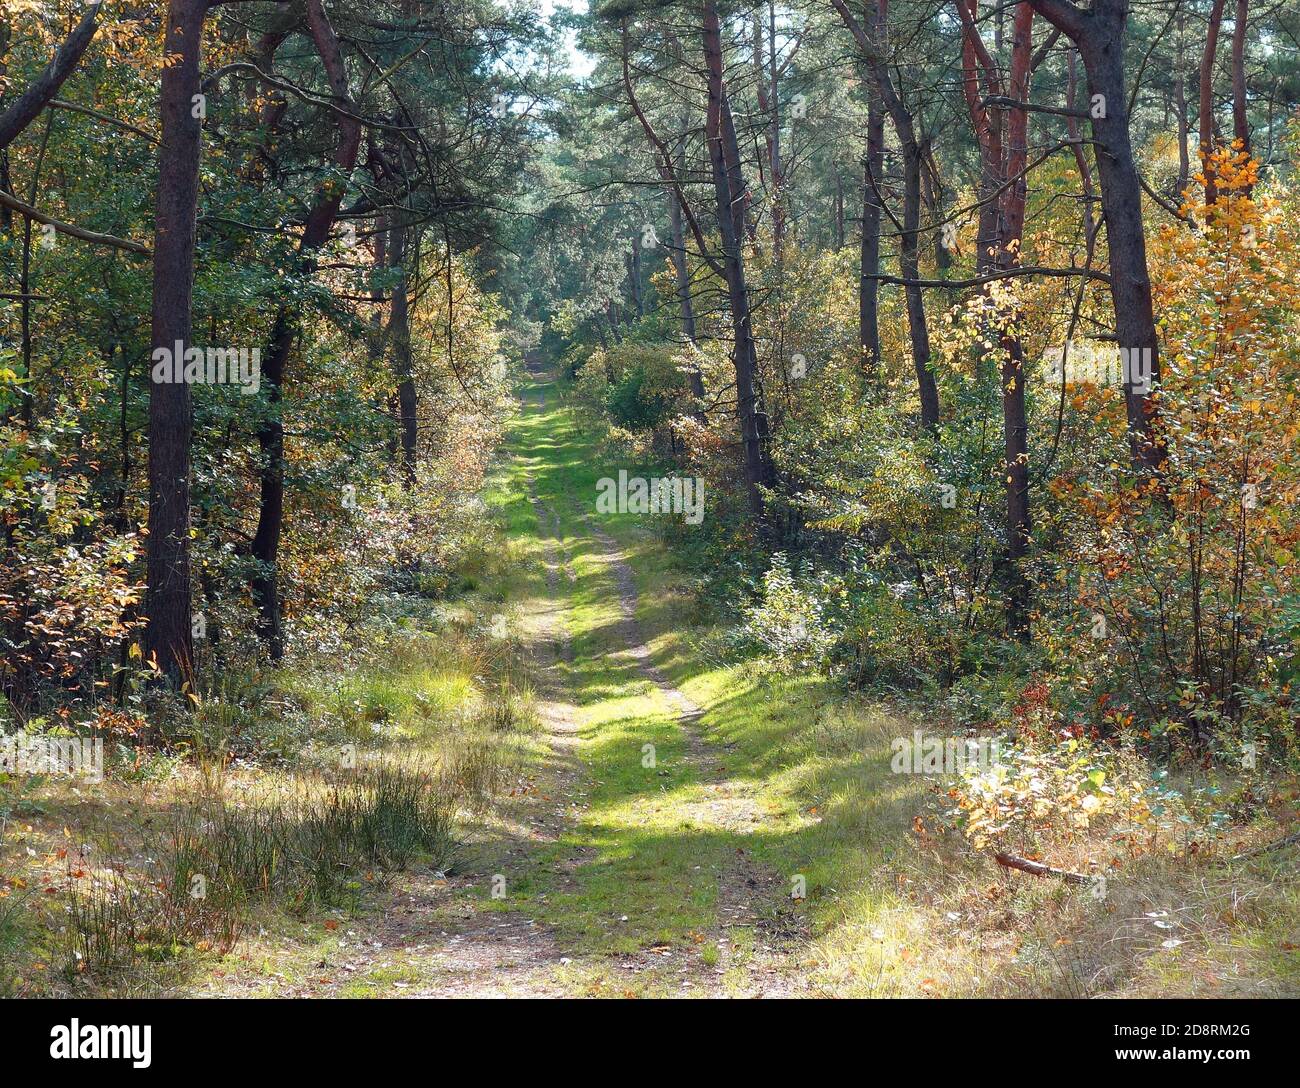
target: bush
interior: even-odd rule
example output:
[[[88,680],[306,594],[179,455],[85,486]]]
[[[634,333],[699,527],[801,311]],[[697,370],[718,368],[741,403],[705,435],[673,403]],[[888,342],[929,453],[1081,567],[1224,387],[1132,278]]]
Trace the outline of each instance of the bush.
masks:
[[[654,389],[643,364],[636,364],[625,371],[606,393],[605,408],[616,425],[635,430],[654,430],[663,423],[668,413],[670,402],[666,393]]]
[[[745,622],[742,628],[743,637],[760,647],[778,672],[789,673],[825,664],[836,639],[835,633],[824,623],[824,603],[815,590],[801,585],[793,574],[788,560],[782,552],[773,556],[770,567],[763,577],[760,601],[744,609]]]

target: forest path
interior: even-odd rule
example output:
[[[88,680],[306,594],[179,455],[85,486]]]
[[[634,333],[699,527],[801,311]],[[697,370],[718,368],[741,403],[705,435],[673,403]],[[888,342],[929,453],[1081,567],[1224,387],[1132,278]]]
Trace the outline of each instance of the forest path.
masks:
[[[510,788],[492,812],[469,825],[461,856],[451,873],[404,872],[372,907],[327,924],[314,942],[271,934],[272,951],[261,966],[213,980],[203,991],[245,996],[443,997],[530,996],[777,996],[804,990],[793,962],[804,937],[791,912],[788,879],[755,858],[751,843],[773,828],[757,784],[725,766],[735,755],[709,738],[708,711],[681,691],[681,662],[666,662],[661,638],[681,619],[656,610],[673,594],[674,573],[665,547],[640,518],[596,515],[596,479],[618,471],[576,409],[562,402],[560,385],[533,365],[491,489],[513,569],[500,606],[528,664],[539,725],[523,738],[524,751]]]
[[[790,927],[786,881],[751,857],[746,837],[763,828],[766,817],[753,782],[727,772],[724,751],[708,740],[705,710],[673,684],[655,649],[656,621],[642,617],[642,599],[653,603],[660,579],[672,579],[664,546],[641,519],[595,513],[596,478],[617,473],[577,410],[561,402],[561,386],[530,358],[530,380],[521,392],[522,410],[508,443],[514,493],[525,492],[533,524],[511,518],[512,533],[543,559],[547,600],[529,602],[524,632],[551,680],[563,683],[563,697],[546,696],[543,717],[551,748],[565,757],[543,763],[569,767],[575,753],[588,791],[569,832],[535,853],[530,876],[496,908],[533,914],[566,951],[556,980],[569,992],[592,994],[784,994],[794,988],[785,965],[797,927]],[[572,790],[575,783],[553,781],[544,766],[540,790]]]

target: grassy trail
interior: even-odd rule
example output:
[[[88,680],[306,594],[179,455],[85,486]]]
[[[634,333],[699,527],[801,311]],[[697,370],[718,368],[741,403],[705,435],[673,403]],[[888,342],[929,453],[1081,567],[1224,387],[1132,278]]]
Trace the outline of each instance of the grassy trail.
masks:
[[[1276,996],[1298,993],[1300,881],[1283,851],[1231,865],[1224,854],[1259,845],[1266,830],[1216,856],[1149,844],[1124,856],[1102,833],[1056,841],[1045,860],[1082,872],[1112,857],[1107,893],[1009,871],[945,824],[941,777],[892,772],[892,744],[917,730],[944,733],[938,714],[850,694],[811,671],[783,677],[710,648],[718,644],[652,518],[596,513],[597,479],[639,469],[600,447],[600,428],[565,400],[567,386],[534,372],[521,387],[521,406],[485,493],[493,545],[466,559],[456,591],[433,604],[414,597],[338,668],[282,673],[276,705],[295,715],[253,720],[269,729],[311,723],[320,743],[304,766],[166,762],[158,776],[113,777],[83,790],[49,782],[4,829],[0,937],[0,992],[322,997],[551,996],[835,996],[839,997]],[[261,811],[263,801],[316,788],[315,768],[347,739],[377,768],[428,758],[456,770],[456,822],[447,849],[398,867],[350,858],[329,896],[301,899],[291,881],[264,896],[233,853],[204,862],[245,880],[237,944],[138,942],[130,929],[90,919],[70,928],[60,884],[116,889],[118,878],[156,883],[172,814],[219,794],[231,814]],[[67,937],[120,933],[121,963],[105,954],[83,978]],[[303,844],[295,809],[280,821],[291,851]],[[217,699],[207,720],[217,728],[234,703]],[[112,890],[94,903],[131,903]]]
[[[701,708],[674,684],[674,664],[656,643],[662,617],[641,602],[672,595],[663,548],[631,518],[594,518],[598,459],[574,412],[560,404],[556,385],[538,377],[524,395],[525,408],[512,433],[506,474],[497,497],[512,536],[541,562],[540,597],[520,601],[518,624],[549,672],[543,705],[553,750],[542,766],[543,789],[582,789],[582,806],[562,835],[528,854],[520,871],[502,874],[508,895],[482,905],[508,914],[530,913],[566,951],[555,977],[565,991],[590,994],[781,993],[789,989],[782,954],[797,927],[784,878],[753,858],[748,836],[764,822],[753,783],[732,777],[725,765],[725,753],[704,739]]]

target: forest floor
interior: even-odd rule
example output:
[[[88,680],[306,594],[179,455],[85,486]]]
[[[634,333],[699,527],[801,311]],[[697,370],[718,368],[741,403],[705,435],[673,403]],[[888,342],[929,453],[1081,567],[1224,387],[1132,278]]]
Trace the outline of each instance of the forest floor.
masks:
[[[564,399],[564,384],[534,372],[485,499],[504,530],[510,575],[493,591],[526,661],[537,720],[504,798],[463,825],[457,861],[444,872],[416,866],[366,890],[353,908],[299,915],[268,910],[227,956],[209,955],[163,989],[176,995],[328,997],[540,996],[1276,996],[1300,993],[1300,884],[1291,850],[1232,866],[1224,856],[1277,836],[1278,825],[1239,830],[1217,857],[1172,857],[1155,850],[1116,863],[1110,844],[1084,842],[1053,862],[1071,869],[1107,864],[1109,895],[1004,869],[942,825],[944,801],[933,778],[890,773],[891,740],[943,727],[931,713],[846,694],[818,676],[774,677],[717,656],[670,551],[642,517],[595,514],[596,480],[618,472],[599,451],[597,428]],[[27,824],[13,824],[6,847],[34,889],[53,876],[57,846],[97,821],[135,819],[168,803],[159,793],[106,782],[97,794],[56,799]],[[417,671],[405,678],[394,661],[386,682],[426,688],[446,681]],[[18,992],[66,992],[33,985],[30,964]]]
[[[890,739],[933,724],[888,706],[845,697],[816,676],[777,679],[710,659],[704,629],[693,629],[689,595],[665,545],[634,515],[595,516],[596,480],[603,475],[594,427],[564,401],[562,384],[534,373],[489,497],[523,561],[506,607],[533,664],[541,730],[525,780],[494,817],[473,827],[459,866],[448,876],[409,875],[370,912],[348,917],[343,931],[296,933],[212,988],[284,995],[452,996],[1268,996],[1300,992],[1300,882],[1287,858],[1265,858],[1252,867],[1141,857],[1114,874],[1104,903],[1070,885],[1008,872],[940,828],[933,780],[890,773]]]

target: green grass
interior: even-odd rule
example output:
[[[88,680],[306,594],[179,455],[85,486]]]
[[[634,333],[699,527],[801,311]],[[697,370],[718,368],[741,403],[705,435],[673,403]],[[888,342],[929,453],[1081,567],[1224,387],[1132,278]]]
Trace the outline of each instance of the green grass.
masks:
[[[621,618],[616,588],[602,560],[603,550],[584,520],[594,515],[596,480],[607,473],[594,454],[590,433],[583,434],[577,413],[557,405],[552,384],[546,410],[530,409],[517,420],[508,444],[513,454],[500,494],[510,496],[500,508],[512,531],[538,535],[537,517],[527,499],[531,475],[536,496],[560,517],[563,561],[576,580],[558,579],[566,598],[564,619],[573,641],[574,662],[565,667],[567,684],[581,716],[581,751],[591,783],[586,816],[572,832],[538,857],[538,869],[544,875],[556,860],[579,853],[591,859],[575,870],[575,886],[566,889],[544,876],[515,885],[515,895],[494,905],[536,911],[579,953],[630,952],[642,947],[675,942],[711,924],[718,872],[731,845],[724,839],[684,827],[678,799],[693,788],[694,776],[684,759],[685,741],[667,703],[628,658],[614,655],[624,647],[616,627]],[[632,517],[606,519],[604,528],[624,538],[637,530]],[[665,558],[654,542],[648,540],[641,558],[662,566]],[[643,767],[643,745],[655,745],[656,767]]]

